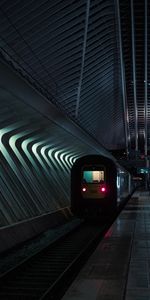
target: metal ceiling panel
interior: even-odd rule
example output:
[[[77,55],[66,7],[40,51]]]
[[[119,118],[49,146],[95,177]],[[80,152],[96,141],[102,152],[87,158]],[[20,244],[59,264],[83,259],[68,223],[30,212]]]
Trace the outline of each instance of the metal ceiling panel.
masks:
[[[116,15],[115,0],[80,0],[32,1],[21,1],[15,0],[12,2],[6,0],[0,2],[0,47],[1,55],[17,70],[53,103],[100,143],[109,149],[115,149],[124,148],[126,143],[125,139],[125,124],[122,91],[120,65],[120,59],[118,35],[118,27]],[[128,53],[124,46],[125,59],[129,61]],[[134,129],[130,123],[131,138],[132,137]],[[121,8],[121,13],[125,11],[125,9]],[[126,72],[128,70],[130,76],[129,69],[125,67]],[[126,40],[128,35],[125,32]],[[130,121],[133,116],[129,116]]]

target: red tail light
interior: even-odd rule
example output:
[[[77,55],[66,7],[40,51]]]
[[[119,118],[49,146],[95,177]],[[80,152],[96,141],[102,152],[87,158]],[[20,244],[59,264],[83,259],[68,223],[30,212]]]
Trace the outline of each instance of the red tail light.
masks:
[[[106,187],[105,186],[101,186],[100,189],[101,192],[104,193],[106,192]]]

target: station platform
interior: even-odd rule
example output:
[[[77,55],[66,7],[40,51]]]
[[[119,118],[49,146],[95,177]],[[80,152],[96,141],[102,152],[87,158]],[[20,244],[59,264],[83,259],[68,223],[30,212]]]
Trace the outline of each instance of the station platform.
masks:
[[[150,300],[150,192],[140,191],[136,191],[124,209],[110,228],[105,235],[103,239],[76,278],[62,299],[65,300]]]

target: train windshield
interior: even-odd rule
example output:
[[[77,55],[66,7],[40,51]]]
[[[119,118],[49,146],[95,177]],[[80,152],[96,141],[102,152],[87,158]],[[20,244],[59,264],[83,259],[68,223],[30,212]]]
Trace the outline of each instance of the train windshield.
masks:
[[[85,170],[87,171],[83,171],[83,182],[86,183],[104,183],[104,170]]]

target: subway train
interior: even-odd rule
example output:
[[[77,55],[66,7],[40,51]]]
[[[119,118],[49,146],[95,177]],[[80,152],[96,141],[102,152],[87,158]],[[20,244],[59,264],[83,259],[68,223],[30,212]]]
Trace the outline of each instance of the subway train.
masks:
[[[77,159],[72,168],[71,173],[71,209],[73,213],[77,216],[82,217],[88,217],[103,215],[109,215],[115,211],[123,201],[132,194],[134,188],[132,183],[132,179],[130,173],[114,161],[107,157],[100,155],[89,155]]]

